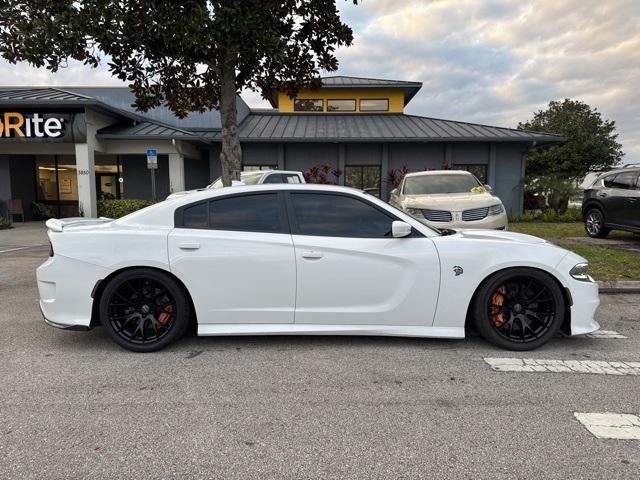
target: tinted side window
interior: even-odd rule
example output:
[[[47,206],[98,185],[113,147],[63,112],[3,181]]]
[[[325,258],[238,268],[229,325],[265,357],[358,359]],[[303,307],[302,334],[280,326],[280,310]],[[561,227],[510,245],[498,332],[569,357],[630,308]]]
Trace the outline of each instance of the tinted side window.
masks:
[[[283,183],[282,176],[281,174],[271,174],[267,176],[267,177],[263,182],[263,184],[278,184]]]
[[[205,202],[185,208],[183,212],[183,228],[208,228],[208,210],[207,203]]]
[[[624,172],[616,175],[612,180],[614,181],[606,182],[611,178],[605,179],[605,186],[612,188],[625,189],[635,189],[636,187],[637,172]]]
[[[263,232],[277,233],[283,230],[280,217],[280,207],[277,192],[268,194],[239,196],[217,199],[209,202],[209,228],[221,230]]]
[[[290,196],[292,203],[299,234],[306,235],[367,238],[382,238],[391,236],[391,226],[394,219],[366,202],[349,196],[329,194],[291,193]]]

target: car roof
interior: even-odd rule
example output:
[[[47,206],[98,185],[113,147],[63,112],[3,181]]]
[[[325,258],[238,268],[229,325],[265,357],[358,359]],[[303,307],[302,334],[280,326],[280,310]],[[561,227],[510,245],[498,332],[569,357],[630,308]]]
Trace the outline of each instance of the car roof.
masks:
[[[405,177],[423,176],[436,175],[448,174],[459,175],[472,175],[471,173],[463,170],[430,170],[428,171],[413,172],[405,175]]]
[[[600,173],[597,178],[608,175],[613,174],[627,172],[631,172],[636,173],[640,172],[640,166],[632,166],[624,167],[625,166],[617,168],[604,172]]]
[[[294,174],[298,175],[303,173],[300,171],[281,170],[275,169],[267,169],[269,170],[264,170],[244,171],[240,173],[243,174],[255,174],[278,173]]]
[[[196,202],[200,199],[204,199],[239,193],[246,193],[257,192],[291,190],[307,190],[323,192],[340,192],[354,194],[369,195],[359,189],[335,185],[315,184],[299,184],[280,183],[276,184],[240,185],[215,189],[205,189],[201,191],[196,191],[188,195],[177,197],[168,201],[184,200],[184,203],[191,203]]]

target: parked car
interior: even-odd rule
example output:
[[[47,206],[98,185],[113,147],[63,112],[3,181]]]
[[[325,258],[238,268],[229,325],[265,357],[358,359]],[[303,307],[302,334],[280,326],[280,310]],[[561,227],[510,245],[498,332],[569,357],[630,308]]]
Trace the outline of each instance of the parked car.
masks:
[[[473,228],[506,230],[508,225],[508,219],[503,205],[500,199],[491,193],[491,186],[483,185],[474,175],[466,171],[446,170],[410,173],[405,176],[399,187],[391,192],[390,204],[426,221],[437,228]]]
[[[247,185],[270,184],[284,183],[293,184],[302,184],[306,183],[305,179],[302,172],[298,171],[270,170],[262,170],[258,171],[249,171],[241,172],[240,184]],[[220,177],[203,189],[201,189],[177,192],[170,194],[167,199],[178,197],[195,192],[213,188],[216,189],[224,187]]]
[[[590,333],[600,328],[593,317],[599,303],[597,283],[588,275],[586,259],[536,237],[515,233],[485,230],[439,231],[367,193],[340,186],[279,184],[207,190],[164,201],[116,220],[102,219],[48,220],[51,257],[36,270],[41,310],[50,326],[82,331],[101,325],[115,342],[132,351],[147,352],[161,349],[178,339],[194,321],[199,335],[264,335],[268,334],[357,335],[464,338],[468,318],[484,338],[505,349],[528,350],[544,344],[561,329],[569,335]]]
[[[640,167],[633,166],[610,171],[599,176],[589,187],[585,189],[582,210],[586,232],[590,237],[604,238],[613,230],[622,230],[640,233],[640,183],[639,179]]]

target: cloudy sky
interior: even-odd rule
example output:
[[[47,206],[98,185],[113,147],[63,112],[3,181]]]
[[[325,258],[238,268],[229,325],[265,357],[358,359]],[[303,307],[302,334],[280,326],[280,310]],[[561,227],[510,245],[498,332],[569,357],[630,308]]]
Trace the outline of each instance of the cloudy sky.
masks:
[[[340,74],[370,77],[420,81],[425,85],[407,108],[407,113],[512,127],[529,118],[534,111],[544,108],[550,100],[568,98],[579,99],[597,108],[605,117],[616,121],[627,162],[640,162],[640,0],[383,0],[360,0],[357,7],[347,0],[338,0],[344,20],[354,28],[355,40],[353,47],[339,50]],[[74,64],[54,75],[22,65],[12,66],[0,61],[0,83],[7,85],[100,85],[117,83],[104,68],[93,70]],[[266,106],[257,93],[245,92],[242,96],[253,106]]]

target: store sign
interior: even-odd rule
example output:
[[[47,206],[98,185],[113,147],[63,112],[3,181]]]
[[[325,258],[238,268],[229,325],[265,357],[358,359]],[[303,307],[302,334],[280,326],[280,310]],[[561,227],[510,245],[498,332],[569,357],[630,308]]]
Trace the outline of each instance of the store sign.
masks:
[[[26,114],[15,112],[5,112],[0,115],[0,137],[5,138],[38,138],[42,139],[47,138],[58,138],[64,135],[66,118],[59,116],[38,114],[40,113]]]

